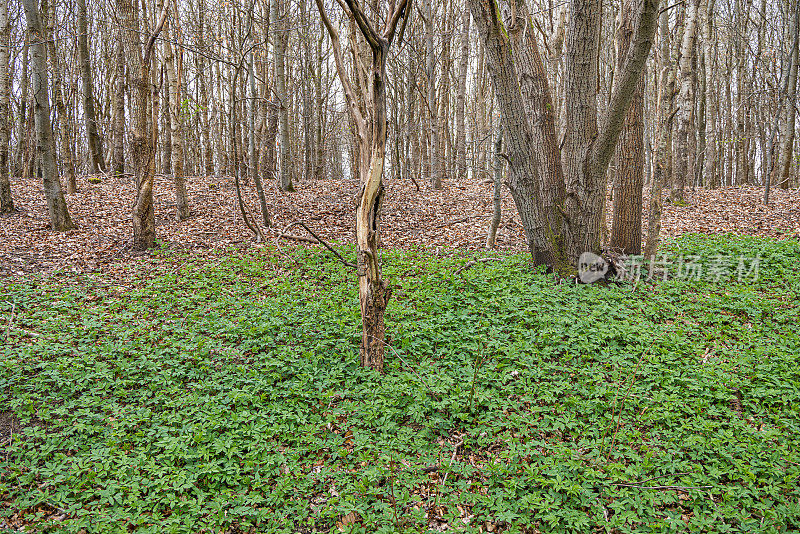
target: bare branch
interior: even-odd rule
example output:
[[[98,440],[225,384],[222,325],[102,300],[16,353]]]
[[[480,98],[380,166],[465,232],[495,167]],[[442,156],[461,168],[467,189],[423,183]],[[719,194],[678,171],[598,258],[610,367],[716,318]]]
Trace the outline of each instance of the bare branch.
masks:
[[[381,39],[372,27],[363,11],[359,5],[357,0],[344,0],[349,8],[352,15],[368,43],[373,50],[379,50],[382,48],[381,43]]]
[[[613,154],[628,109],[636,86],[641,78],[654,38],[658,18],[659,6],[659,0],[642,0],[633,37],[627,53],[625,62],[618,80],[614,85],[607,113],[593,147],[592,162],[594,168],[603,172],[607,167]]]

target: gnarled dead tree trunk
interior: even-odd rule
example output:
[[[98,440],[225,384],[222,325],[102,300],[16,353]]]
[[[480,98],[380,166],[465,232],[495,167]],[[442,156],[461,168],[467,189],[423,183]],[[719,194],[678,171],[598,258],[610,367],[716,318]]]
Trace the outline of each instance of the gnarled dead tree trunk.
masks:
[[[372,60],[369,69],[369,98],[361,99],[371,104],[363,110],[359,108],[359,101],[347,74],[343,61],[338,32],[329,19],[321,0],[316,0],[316,4],[331,39],[337,71],[344,90],[352,121],[355,125],[361,154],[368,154],[359,167],[361,185],[359,203],[356,216],[357,258],[357,271],[359,279],[359,296],[363,329],[360,353],[361,365],[383,372],[384,362],[384,315],[391,291],[381,273],[378,254],[379,236],[379,221],[384,190],[382,179],[386,148],[387,130],[386,97],[386,62],[390,46],[401,23],[400,33],[402,37],[411,9],[411,0],[401,0],[397,3],[391,2],[382,33],[378,33],[355,0],[345,0],[347,14],[354,20],[372,52]]]

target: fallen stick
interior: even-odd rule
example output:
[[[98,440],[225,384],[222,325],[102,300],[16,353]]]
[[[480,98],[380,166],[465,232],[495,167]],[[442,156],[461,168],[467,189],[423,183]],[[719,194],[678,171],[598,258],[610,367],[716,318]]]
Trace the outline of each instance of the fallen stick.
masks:
[[[500,261],[500,258],[486,257],[488,258],[483,258],[475,260],[470,261],[455,271],[454,275],[459,274],[464,271],[479,263],[483,263],[491,261]]]
[[[294,235],[296,234],[281,233],[276,237],[291,240],[303,242],[315,244],[319,244],[319,241],[313,238],[302,236]]]
[[[456,219],[448,221],[446,221],[435,226],[435,228],[442,228],[450,225],[469,221],[471,217],[463,217],[465,218]]]
[[[330,245],[312,230],[302,221],[295,221],[287,226],[280,235],[283,236],[287,235],[289,229],[295,226],[301,226],[313,236],[317,241],[317,243],[321,244],[333,254],[346,266],[353,268],[357,268],[357,265],[347,261]],[[310,242],[314,243],[313,241],[305,241]],[[304,239],[308,240],[309,238]]]
[[[627,487],[645,489],[662,490],[666,490],[687,491],[693,489],[708,489],[714,487],[709,485],[699,486],[674,486],[670,485],[658,486],[645,486],[637,484],[619,484],[618,482],[617,486],[623,487]]]

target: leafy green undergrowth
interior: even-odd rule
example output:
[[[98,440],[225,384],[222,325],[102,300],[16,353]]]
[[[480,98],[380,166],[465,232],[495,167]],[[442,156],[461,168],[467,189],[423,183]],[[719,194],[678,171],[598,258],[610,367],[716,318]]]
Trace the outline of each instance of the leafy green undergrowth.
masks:
[[[396,288],[387,314],[388,350],[385,377],[358,367],[360,330],[355,275],[320,252],[299,248],[288,256],[269,250],[204,259],[168,253],[156,267],[132,268],[123,280],[97,275],[16,280],[0,287],[0,311],[5,317],[0,366],[0,411],[11,411],[22,429],[0,457],[0,517],[21,519],[33,530],[51,532],[423,532],[446,527],[455,532],[785,532],[800,529],[800,374],[798,242],[746,238],[689,236],[668,245],[671,256],[760,255],[759,280],[675,280],[601,286],[562,284],[529,266],[526,256],[506,256],[454,274],[470,257],[462,253],[440,258],[424,251],[385,253],[385,273]]]

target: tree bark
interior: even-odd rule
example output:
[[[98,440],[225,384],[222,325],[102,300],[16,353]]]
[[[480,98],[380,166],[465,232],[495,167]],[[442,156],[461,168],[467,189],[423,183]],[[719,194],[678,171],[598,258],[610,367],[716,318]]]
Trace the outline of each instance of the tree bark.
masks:
[[[504,161],[502,156],[503,142],[502,128],[498,130],[494,144],[494,162],[493,185],[493,213],[488,232],[486,244],[486,248],[493,249],[496,244],[496,236],[499,225],[501,221],[501,195],[504,165]]]
[[[348,109],[356,126],[362,154],[368,153],[367,165],[360,166],[361,188],[356,216],[357,272],[359,279],[359,296],[363,329],[360,353],[361,365],[382,372],[384,367],[385,335],[384,315],[391,291],[382,276],[378,255],[379,239],[379,222],[384,191],[382,176],[385,157],[387,132],[386,97],[386,62],[389,49],[401,20],[401,36],[410,15],[411,0],[400,0],[397,4],[391,3],[382,34],[378,34],[355,0],[345,0],[349,14],[358,26],[372,53],[372,59],[369,72],[370,82],[367,115],[363,114],[358,106],[358,100],[343,64],[338,34],[328,18],[321,0],[316,0],[316,4],[331,39],[337,71],[345,92]]]
[[[176,218],[180,221],[187,219],[190,215],[190,210],[184,172],[184,159],[185,155],[182,107],[182,52],[178,53],[177,60],[171,44],[172,30],[167,21],[164,26],[165,39],[164,43],[165,59],[168,83],[168,91],[167,106],[170,122],[169,136],[171,148],[171,169],[175,188],[176,210]],[[174,23],[176,37],[181,33],[178,25],[178,14],[174,13]]]
[[[469,0],[469,7],[485,48],[486,62],[493,84],[506,140],[509,161],[508,174],[508,185],[518,210],[535,265],[544,265],[564,272],[568,267],[551,229],[547,228],[547,222],[541,209],[542,199],[540,171],[541,165],[534,148],[533,133],[527,117],[509,36],[503,25],[497,3],[493,0]]]
[[[678,98],[678,130],[676,142],[676,152],[673,169],[674,175],[674,180],[669,199],[674,203],[685,203],[684,190],[689,169],[689,138],[692,134],[691,125],[694,109],[694,73],[692,68],[693,64],[697,30],[698,8],[699,0],[688,0],[686,11],[679,69],[680,88]]]
[[[466,102],[466,85],[469,62],[470,44],[470,39],[469,35],[470,27],[470,14],[469,10],[465,10],[462,16],[462,26],[460,38],[460,52],[455,115],[456,125],[456,148],[455,152],[456,166],[456,175],[459,182],[463,182],[467,177],[466,142],[466,124],[465,120]]]
[[[795,137],[795,128],[797,109],[797,96],[798,64],[800,60],[800,51],[798,43],[798,32],[800,32],[800,26],[797,13],[800,7],[795,3],[794,21],[792,25],[789,38],[793,44],[790,58],[791,64],[789,74],[788,85],[785,97],[786,101],[783,111],[781,127],[781,138],[779,151],[777,173],[776,173],[778,185],[783,189],[788,189],[790,185],[790,175],[793,159],[793,148]]]
[[[118,40],[115,46],[115,57],[114,90],[113,136],[112,175],[118,179],[122,179],[125,174],[125,159],[124,155],[125,131],[125,108],[126,66],[124,46],[122,40],[125,29],[121,28],[119,32]]]
[[[34,116],[36,132],[37,148],[51,226],[54,231],[67,231],[74,227],[68,211],[59,179],[55,157],[56,147],[50,120],[50,107],[48,95],[47,54],[46,35],[42,24],[37,0],[22,0],[29,32],[32,61],[32,86],[34,101]]]
[[[132,90],[132,115],[134,122],[132,133],[131,148],[135,187],[137,192],[133,210],[133,237],[132,246],[134,250],[145,250],[155,245],[155,222],[153,200],[153,186],[155,170],[155,155],[154,151],[150,80],[150,65],[153,46],[165,22],[169,4],[164,7],[153,32],[148,32],[145,25],[144,36],[148,39],[142,46],[139,30],[139,17],[136,3],[126,0],[116,0],[117,9],[122,23],[123,45],[129,68]]]
[[[673,109],[673,101],[675,93],[675,74],[674,69],[669,61],[664,61],[660,76],[658,103],[658,113],[657,118],[659,127],[654,160],[654,168],[650,196],[648,228],[646,244],[644,250],[645,257],[650,258],[655,255],[660,237],[662,205],[662,195],[664,183],[667,176],[667,162],[668,142],[672,127]]]
[[[719,186],[716,161],[717,157],[717,142],[716,109],[715,101],[711,93],[714,89],[714,44],[712,40],[713,32],[713,14],[714,0],[703,0],[703,17],[702,21],[703,49],[705,72],[706,104],[705,108],[707,116],[705,122],[705,150],[703,170],[703,174],[705,181],[712,189]]]
[[[637,255],[641,253],[642,239],[642,193],[644,173],[644,123],[643,115],[645,84],[646,77],[642,75],[635,89],[616,150],[616,171],[613,194],[613,215],[610,242],[610,247],[629,255]],[[619,53],[617,67],[621,70],[625,55],[630,45],[633,33],[634,1],[625,0],[622,7],[621,24],[617,34],[617,40]]]
[[[55,3],[49,0],[42,0],[42,14],[46,21],[44,27],[48,51],[48,55],[52,70],[52,89],[58,120],[58,131],[61,144],[61,154],[67,177],[67,194],[74,194],[77,190],[76,175],[74,157],[70,136],[69,119],[64,101],[61,69],[55,43],[55,36],[54,32],[56,12]]]
[[[90,172],[95,174],[99,171],[105,172],[105,164],[103,156],[103,141],[98,132],[93,84],[88,42],[88,30],[86,0],[77,0],[77,12],[78,34],[77,38],[78,58],[82,87],[82,99],[86,125],[87,146],[89,154]]]
[[[11,28],[8,9],[10,0],[0,0],[0,213],[10,213],[15,211],[10,184],[9,145],[11,133],[10,112],[10,98],[11,88],[9,55]]]
[[[293,168],[291,153],[288,96],[286,86],[286,70],[285,61],[288,33],[287,14],[279,11],[281,2],[273,0],[271,4],[271,23],[274,29],[273,36],[273,42],[275,61],[276,93],[279,109],[279,136],[280,174],[278,186],[281,191],[289,192],[294,191],[292,172]]]

